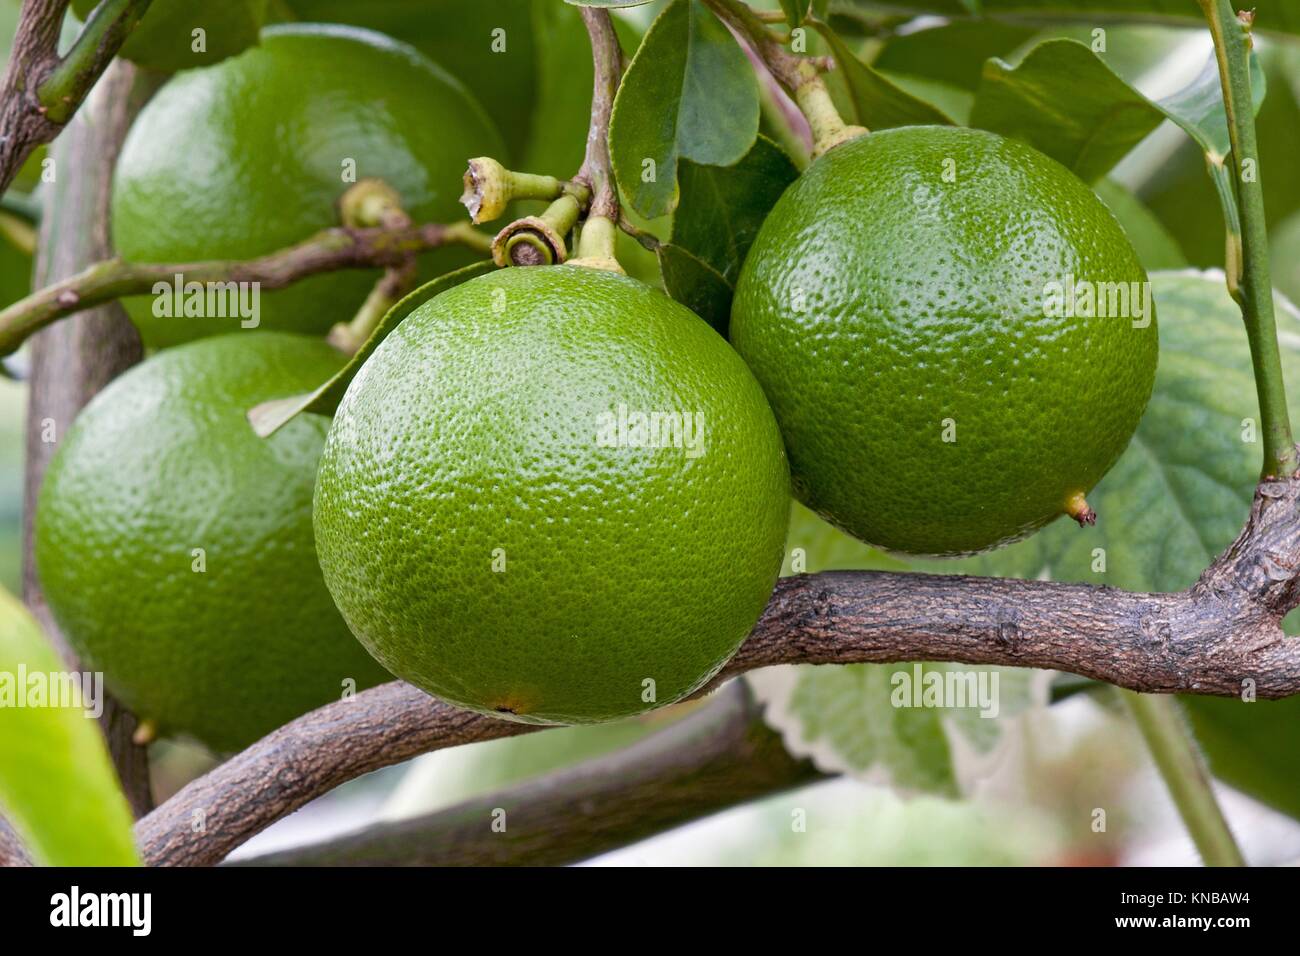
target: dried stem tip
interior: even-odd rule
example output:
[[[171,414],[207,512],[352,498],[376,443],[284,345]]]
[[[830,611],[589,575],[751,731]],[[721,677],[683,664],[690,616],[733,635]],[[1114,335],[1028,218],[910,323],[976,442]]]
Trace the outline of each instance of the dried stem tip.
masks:
[[[1073,518],[1081,527],[1095,525],[1098,515],[1088,505],[1082,493],[1075,493],[1067,500],[1065,512]]]

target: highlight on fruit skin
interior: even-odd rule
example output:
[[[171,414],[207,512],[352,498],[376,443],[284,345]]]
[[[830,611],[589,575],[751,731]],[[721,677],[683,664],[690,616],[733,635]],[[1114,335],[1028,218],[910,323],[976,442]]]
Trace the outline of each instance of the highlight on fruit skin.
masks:
[[[776,422],[753,375],[721,337],[693,313],[660,292],[625,276],[570,265],[494,272],[450,289],[408,315],[366,362],[342,399],[322,455],[314,508],[316,540],[327,585],[357,638],[395,675],[455,705],[531,723],[592,723],[627,716],[674,702],[703,686],[736,650],[764,610],[780,570],[789,508],[788,470]]]
[[[158,353],[112,382],[84,409],[60,444],[43,481],[35,515],[35,556],[41,587],[59,627],[87,669],[103,672],[107,688],[140,718],[137,743],[159,736],[189,735],[219,752],[239,750],[295,717],[356,690],[392,679],[354,640],[325,588],[314,549],[311,521],[312,491],[329,420],[317,415],[301,415],[268,440],[256,437],[244,416],[251,404],[313,388],[340,368],[342,357],[322,340],[282,333],[242,332],[197,341]]]
[[[1068,511],[1084,522],[1096,519],[1082,499],[1119,458],[1137,426],[1154,384],[1158,333],[1147,277],[1120,225],[1095,194],[1070,171],[1027,145],[979,130],[948,127],[908,127],[877,132],[837,146],[816,161],[787,189],[764,223],[739,276],[731,317],[730,337],[763,386],[783,431],[798,499],[836,526],[874,546],[905,553],[955,556],[993,549],[1027,536]]]

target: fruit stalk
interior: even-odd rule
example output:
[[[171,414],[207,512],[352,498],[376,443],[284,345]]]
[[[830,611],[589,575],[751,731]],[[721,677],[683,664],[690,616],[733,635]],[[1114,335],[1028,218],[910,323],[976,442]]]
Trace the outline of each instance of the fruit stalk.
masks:
[[[1240,261],[1225,263],[1230,271],[1240,270],[1239,278],[1229,273],[1229,289],[1240,304],[1250,346],[1262,421],[1264,442],[1263,478],[1291,475],[1297,468],[1297,455],[1291,428],[1275,323],[1266,226],[1249,69],[1252,13],[1234,16],[1230,0],[1199,0],[1214,39],[1232,148],[1233,178],[1242,235],[1229,237],[1229,248],[1240,248]]]
[[[751,8],[741,0],[703,0],[717,16],[737,33],[748,40],[753,50],[777,80],[793,98],[812,130],[814,158],[846,141],[868,133],[865,127],[846,124],[834,106],[825,82],[820,74],[819,63],[815,58],[797,56],[786,51]]]
[[[350,229],[339,227],[324,230],[299,243],[255,259],[240,261],[216,260],[194,263],[142,264],[113,259],[98,261],[76,274],[37,291],[0,311],[0,355],[12,354],[30,334],[63,317],[122,297],[149,293],[157,283],[172,283],[179,274],[185,282],[234,281],[258,283],[263,290],[282,288],[309,276],[344,268],[386,268],[401,264],[407,256],[455,242],[485,254],[490,253],[490,239],[470,226],[467,221],[448,225],[430,223],[391,228]]]
[[[1120,691],[1148,747],[1173,801],[1206,866],[1242,867],[1246,864],[1214,794],[1207,767],[1194,743],[1176,698]]]
[[[499,267],[562,264],[569,257],[564,238],[574,227],[581,213],[581,203],[575,195],[567,193],[554,200],[541,217],[529,216],[512,222],[502,229],[492,241],[493,260]]]

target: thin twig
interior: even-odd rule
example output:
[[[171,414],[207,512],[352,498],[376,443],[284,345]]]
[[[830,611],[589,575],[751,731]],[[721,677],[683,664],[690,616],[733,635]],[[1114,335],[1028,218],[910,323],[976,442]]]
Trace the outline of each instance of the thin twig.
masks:
[[[618,222],[619,206],[608,146],[609,124],[623,69],[622,52],[608,10],[583,6],[580,10],[591,41],[594,69],[593,92],[590,121],[584,161],[575,179],[590,184],[593,196],[587,215]]]
[[[151,0],[106,0],[99,4],[64,57],[58,56],[58,41],[69,0],[27,0],[23,4],[7,68],[0,86],[0,194],[6,190],[22,164],[37,146],[52,141],[73,115],[148,7]]]
[[[1208,769],[1196,745],[1176,698],[1121,692],[1152,755],[1154,762],[1170,792],[1171,797],[1205,864],[1211,866],[1242,867],[1245,862],[1215,796]]]
[[[490,249],[490,239],[462,222],[453,225],[431,224],[355,229],[337,227],[321,231],[307,240],[256,259],[244,261],[218,260],[191,263],[141,264],[114,259],[98,262],[75,275],[42,289],[0,311],[0,355],[11,353],[33,332],[62,317],[125,296],[149,293],[158,282],[171,284],[178,274],[187,282],[251,282],[267,290],[281,288],[318,273],[346,268],[401,267],[413,254],[458,241],[484,253]]]

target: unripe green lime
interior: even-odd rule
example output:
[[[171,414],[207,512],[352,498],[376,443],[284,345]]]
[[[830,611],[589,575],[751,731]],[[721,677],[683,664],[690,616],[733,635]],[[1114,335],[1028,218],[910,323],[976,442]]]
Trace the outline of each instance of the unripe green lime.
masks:
[[[788,472],[777,425],[750,371],[720,336],[686,308],[635,280],[583,266],[506,269],[456,286],[415,310],[379,347],[352,383],[336,414],[321,461],[315,504],[316,541],[327,585],[355,634],[387,669],[430,693],[471,709],[534,723],[590,723],[628,715],[679,700],[713,677],[751,629],[765,606],[780,568],[789,502]]]
[[[416,222],[449,222],[465,218],[457,199],[467,158],[500,152],[501,139],[479,106],[458,82],[411,48],[374,32],[341,26],[293,25],[265,29],[260,45],[212,67],[180,73],[162,88],[133,124],[116,167],[112,201],[113,238],[118,253],[128,260],[181,263],[209,259],[250,259],[305,240],[321,229],[338,225],[337,200],[356,179],[380,178],[398,191],[406,210]],[[259,328],[320,334],[353,315],[380,274],[375,269],[328,272],[277,291],[259,291]],[[163,346],[240,327],[241,315],[159,315],[181,298],[167,293],[128,300],[128,308],[149,346]],[[466,250],[450,247],[420,257],[422,276],[431,278],[473,258]]]
[[[301,415],[267,440],[256,437],[245,416],[259,402],[311,389],[338,370],[342,357],[322,341],[279,333],[245,333],[211,338],[160,353],[113,382],[84,409],[51,462],[38,499],[35,548],[42,589],[60,627],[87,667],[105,672],[106,685],[138,715],[166,732],[189,733],[218,751],[242,748],[284,722],[341,696],[351,679],[359,689],[389,678],[353,639],[326,590],[314,551],[310,509],[316,468],[329,422],[321,416]]]
[[[825,519],[870,544],[905,552],[951,556],[992,548],[1028,535],[1064,512],[1082,510],[1082,499],[1127,446],[1152,391],[1157,354],[1157,330],[1145,272],[1124,232],[1095,194],[1063,166],[1023,144],[971,128],[910,127],[874,133],[831,149],[788,188],[765,221],[742,269],[732,309],[731,339],[764,387],[784,434],[796,496]],[[1082,297],[1093,293],[1092,316]]]

